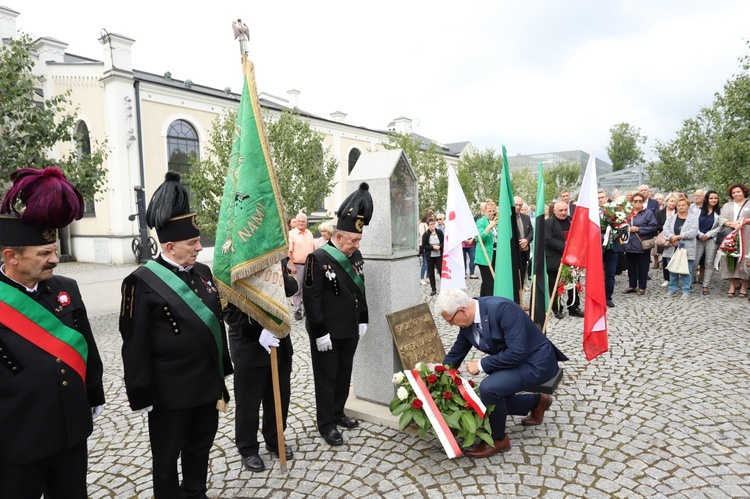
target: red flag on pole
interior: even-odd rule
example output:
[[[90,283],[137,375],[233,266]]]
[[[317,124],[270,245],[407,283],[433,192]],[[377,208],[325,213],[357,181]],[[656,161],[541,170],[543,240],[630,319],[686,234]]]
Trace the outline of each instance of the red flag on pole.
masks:
[[[608,350],[605,290],[597,191],[595,155],[593,151],[590,155],[576,207],[561,262],[568,265],[586,269],[583,347],[585,355],[589,361]]]

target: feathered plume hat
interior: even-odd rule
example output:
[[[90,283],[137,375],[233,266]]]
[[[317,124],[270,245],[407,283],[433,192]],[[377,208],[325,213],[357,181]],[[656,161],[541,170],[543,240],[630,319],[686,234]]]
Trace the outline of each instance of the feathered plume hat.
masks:
[[[372,217],[373,211],[373,201],[369,189],[369,185],[363,181],[358,189],[348,196],[341,204],[337,212],[338,217],[337,230],[362,234],[364,226],[368,225]]]
[[[161,243],[181,241],[200,236],[200,230],[196,220],[196,213],[190,210],[188,192],[180,182],[180,176],[178,172],[170,171],[165,174],[165,180],[157,189],[151,199],[146,212],[146,222],[149,227],[155,229]]]
[[[65,177],[62,171],[55,167],[48,166],[42,170],[31,168],[22,168],[12,173],[10,179],[13,183],[0,204],[0,244],[6,246],[36,246],[54,243],[57,239],[57,230],[68,225],[73,221],[81,219],[84,211],[84,202],[81,194]]]

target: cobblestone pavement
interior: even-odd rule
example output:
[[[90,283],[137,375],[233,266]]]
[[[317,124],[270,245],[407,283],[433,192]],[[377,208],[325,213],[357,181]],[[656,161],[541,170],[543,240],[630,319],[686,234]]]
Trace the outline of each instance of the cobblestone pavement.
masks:
[[[317,434],[314,422],[314,400],[309,350],[302,322],[295,322],[291,333],[295,348],[292,403],[286,439],[296,454],[285,475],[280,472],[277,460],[260,446],[268,470],[257,474],[245,471],[233,442],[233,407],[222,417],[210,460],[209,497],[467,497],[750,497],[750,348],[749,335],[750,304],[746,299],[726,299],[726,283],[713,283],[710,296],[694,294],[687,300],[667,298],[659,271],[650,271],[653,278],[645,296],[623,295],[625,277],[619,277],[615,298],[616,307],[608,310],[610,353],[587,363],[581,349],[582,318],[551,319],[548,336],[571,358],[553,404],[541,427],[523,428],[518,417],[508,419],[512,450],[486,459],[447,459],[434,438],[419,439],[414,433],[402,433],[363,421],[359,428],[344,431],[345,445],[331,448]],[[90,497],[151,497],[150,457],[145,417],[129,410],[123,386],[116,308],[91,318],[105,365],[107,403],[90,439]],[[90,280],[92,275],[105,276],[110,266],[62,264],[57,273]],[[446,349],[451,345],[457,331],[436,320]],[[477,294],[479,280],[472,280],[468,291]],[[433,304],[434,298],[427,296],[422,285],[422,300]]]

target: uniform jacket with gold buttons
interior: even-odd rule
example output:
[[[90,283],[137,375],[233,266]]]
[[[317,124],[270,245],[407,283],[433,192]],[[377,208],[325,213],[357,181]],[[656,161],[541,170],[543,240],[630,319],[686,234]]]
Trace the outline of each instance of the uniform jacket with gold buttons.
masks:
[[[88,346],[85,383],[71,366],[33,344],[0,323],[0,467],[27,464],[50,456],[79,444],[91,434],[93,429],[91,408],[105,403],[102,381],[103,367],[81,296],[75,280],[54,275],[51,279],[39,282],[34,300],[53,313],[62,323],[83,335]],[[24,292],[24,288],[0,273],[0,280]]]
[[[153,405],[173,409],[191,408],[221,399],[230,400],[223,378],[233,372],[228,352],[226,335],[218,293],[209,267],[197,262],[189,272],[180,272],[160,257],[155,261],[177,274],[216,316],[220,323],[222,349],[218,351],[216,341],[208,328],[201,322],[184,318],[178,311],[180,305],[177,297],[164,298],[146,282],[145,272],[154,275],[144,267],[140,267],[123,280],[120,320],[120,331],[123,341],[122,354],[124,367],[126,391],[131,408],[135,410]],[[223,374],[219,368],[219,355],[223,360]]]

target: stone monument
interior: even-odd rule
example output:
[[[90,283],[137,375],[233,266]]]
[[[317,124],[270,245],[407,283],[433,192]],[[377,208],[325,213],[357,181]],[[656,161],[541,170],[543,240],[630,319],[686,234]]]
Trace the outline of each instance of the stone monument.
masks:
[[[355,356],[353,374],[353,391],[347,404],[347,415],[388,426],[398,423],[391,416],[387,406],[395,395],[395,386],[392,382],[393,373],[403,369],[386,318],[387,314],[419,304],[418,223],[418,193],[416,176],[402,149],[363,153],[350,173],[347,184],[347,192],[352,193],[363,181],[369,184],[374,206],[374,213],[369,226],[365,228],[360,250],[365,258],[365,279],[369,318],[368,332],[360,342]]]

